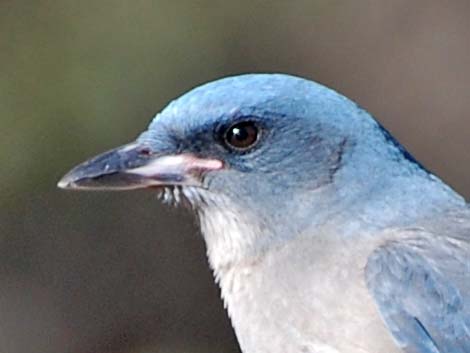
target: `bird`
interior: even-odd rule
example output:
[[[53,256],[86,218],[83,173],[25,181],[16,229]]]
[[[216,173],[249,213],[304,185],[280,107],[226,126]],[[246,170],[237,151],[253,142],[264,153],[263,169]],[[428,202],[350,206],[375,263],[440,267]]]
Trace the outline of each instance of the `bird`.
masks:
[[[420,163],[370,114],[356,103],[335,91],[311,80],[282,73],[254,73],[221,78],[192,89],[170,103],[154,117],[147,129],[132,142],[99,155],[75,167],[58,182],[60,188],[82,190],[127,190],[145,188],[158,191],[164,201],[188,205],[199,220],[200,228],[206,246],[208,259],[242,352],[255,353],[470,353],[470,213],[465,199]]]

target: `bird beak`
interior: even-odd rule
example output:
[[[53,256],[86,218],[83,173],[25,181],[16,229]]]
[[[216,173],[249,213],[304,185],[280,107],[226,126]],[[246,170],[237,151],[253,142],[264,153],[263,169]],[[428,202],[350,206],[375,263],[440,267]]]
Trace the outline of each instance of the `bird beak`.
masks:
[[[224,164],[219,160],[199,158],[191,154],[161,154],[153,152],[151,148],[141,143],[132,143],[106,152],[84,162],[75,167],[58,182],[58,187],[64,189],[111,190],[124,190],[163,186],[186,185],[201,186],[202,175],[207,172],[222,169]]]

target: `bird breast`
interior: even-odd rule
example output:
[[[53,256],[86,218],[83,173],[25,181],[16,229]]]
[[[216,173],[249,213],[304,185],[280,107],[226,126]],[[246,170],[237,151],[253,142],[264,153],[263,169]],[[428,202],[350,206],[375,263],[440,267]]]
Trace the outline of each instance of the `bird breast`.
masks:
[[[375,304],[366,287],[364,277],[364,269],[368,256],[375,246],[373,241],[349,240],[340,237],[320,235],[316,237],[300,237],[251,257],[217,268],[216,277],[220,285],[223,298],[243,352],[248,353],[375,353],[379,352],[396,353],[400,352],[378,314]]]

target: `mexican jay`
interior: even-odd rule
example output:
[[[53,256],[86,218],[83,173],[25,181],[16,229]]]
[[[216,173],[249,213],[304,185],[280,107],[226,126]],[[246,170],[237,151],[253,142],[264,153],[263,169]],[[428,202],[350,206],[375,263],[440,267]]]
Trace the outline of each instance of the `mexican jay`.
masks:
[[[112,190],[146,188],[159,190],[165,200],[189,204],[199,219],[208,257],[243,353],[470,353],[470,213],[464,199],[421,165],[368,113],[350,100],[334,91],[309,80],[282,74],[248,74],[218,80],[196,88],[172,102],[154,118],[147,130],[133,142],[95,157],[74,168],[59,183],[59,187],[70,189],[107,189]]]

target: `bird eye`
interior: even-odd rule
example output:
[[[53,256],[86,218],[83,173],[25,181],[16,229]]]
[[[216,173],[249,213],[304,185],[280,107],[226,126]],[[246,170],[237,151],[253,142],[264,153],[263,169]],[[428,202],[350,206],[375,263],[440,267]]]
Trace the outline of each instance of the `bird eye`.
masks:
[[[259,130],[255,123],[251,121],[246,121],[244,122],[240,122],[233,125],[226,130],[224,138],[226,145],[232,149],[239,151],[244,151],[254,146],[258,140],[259,136]]]

